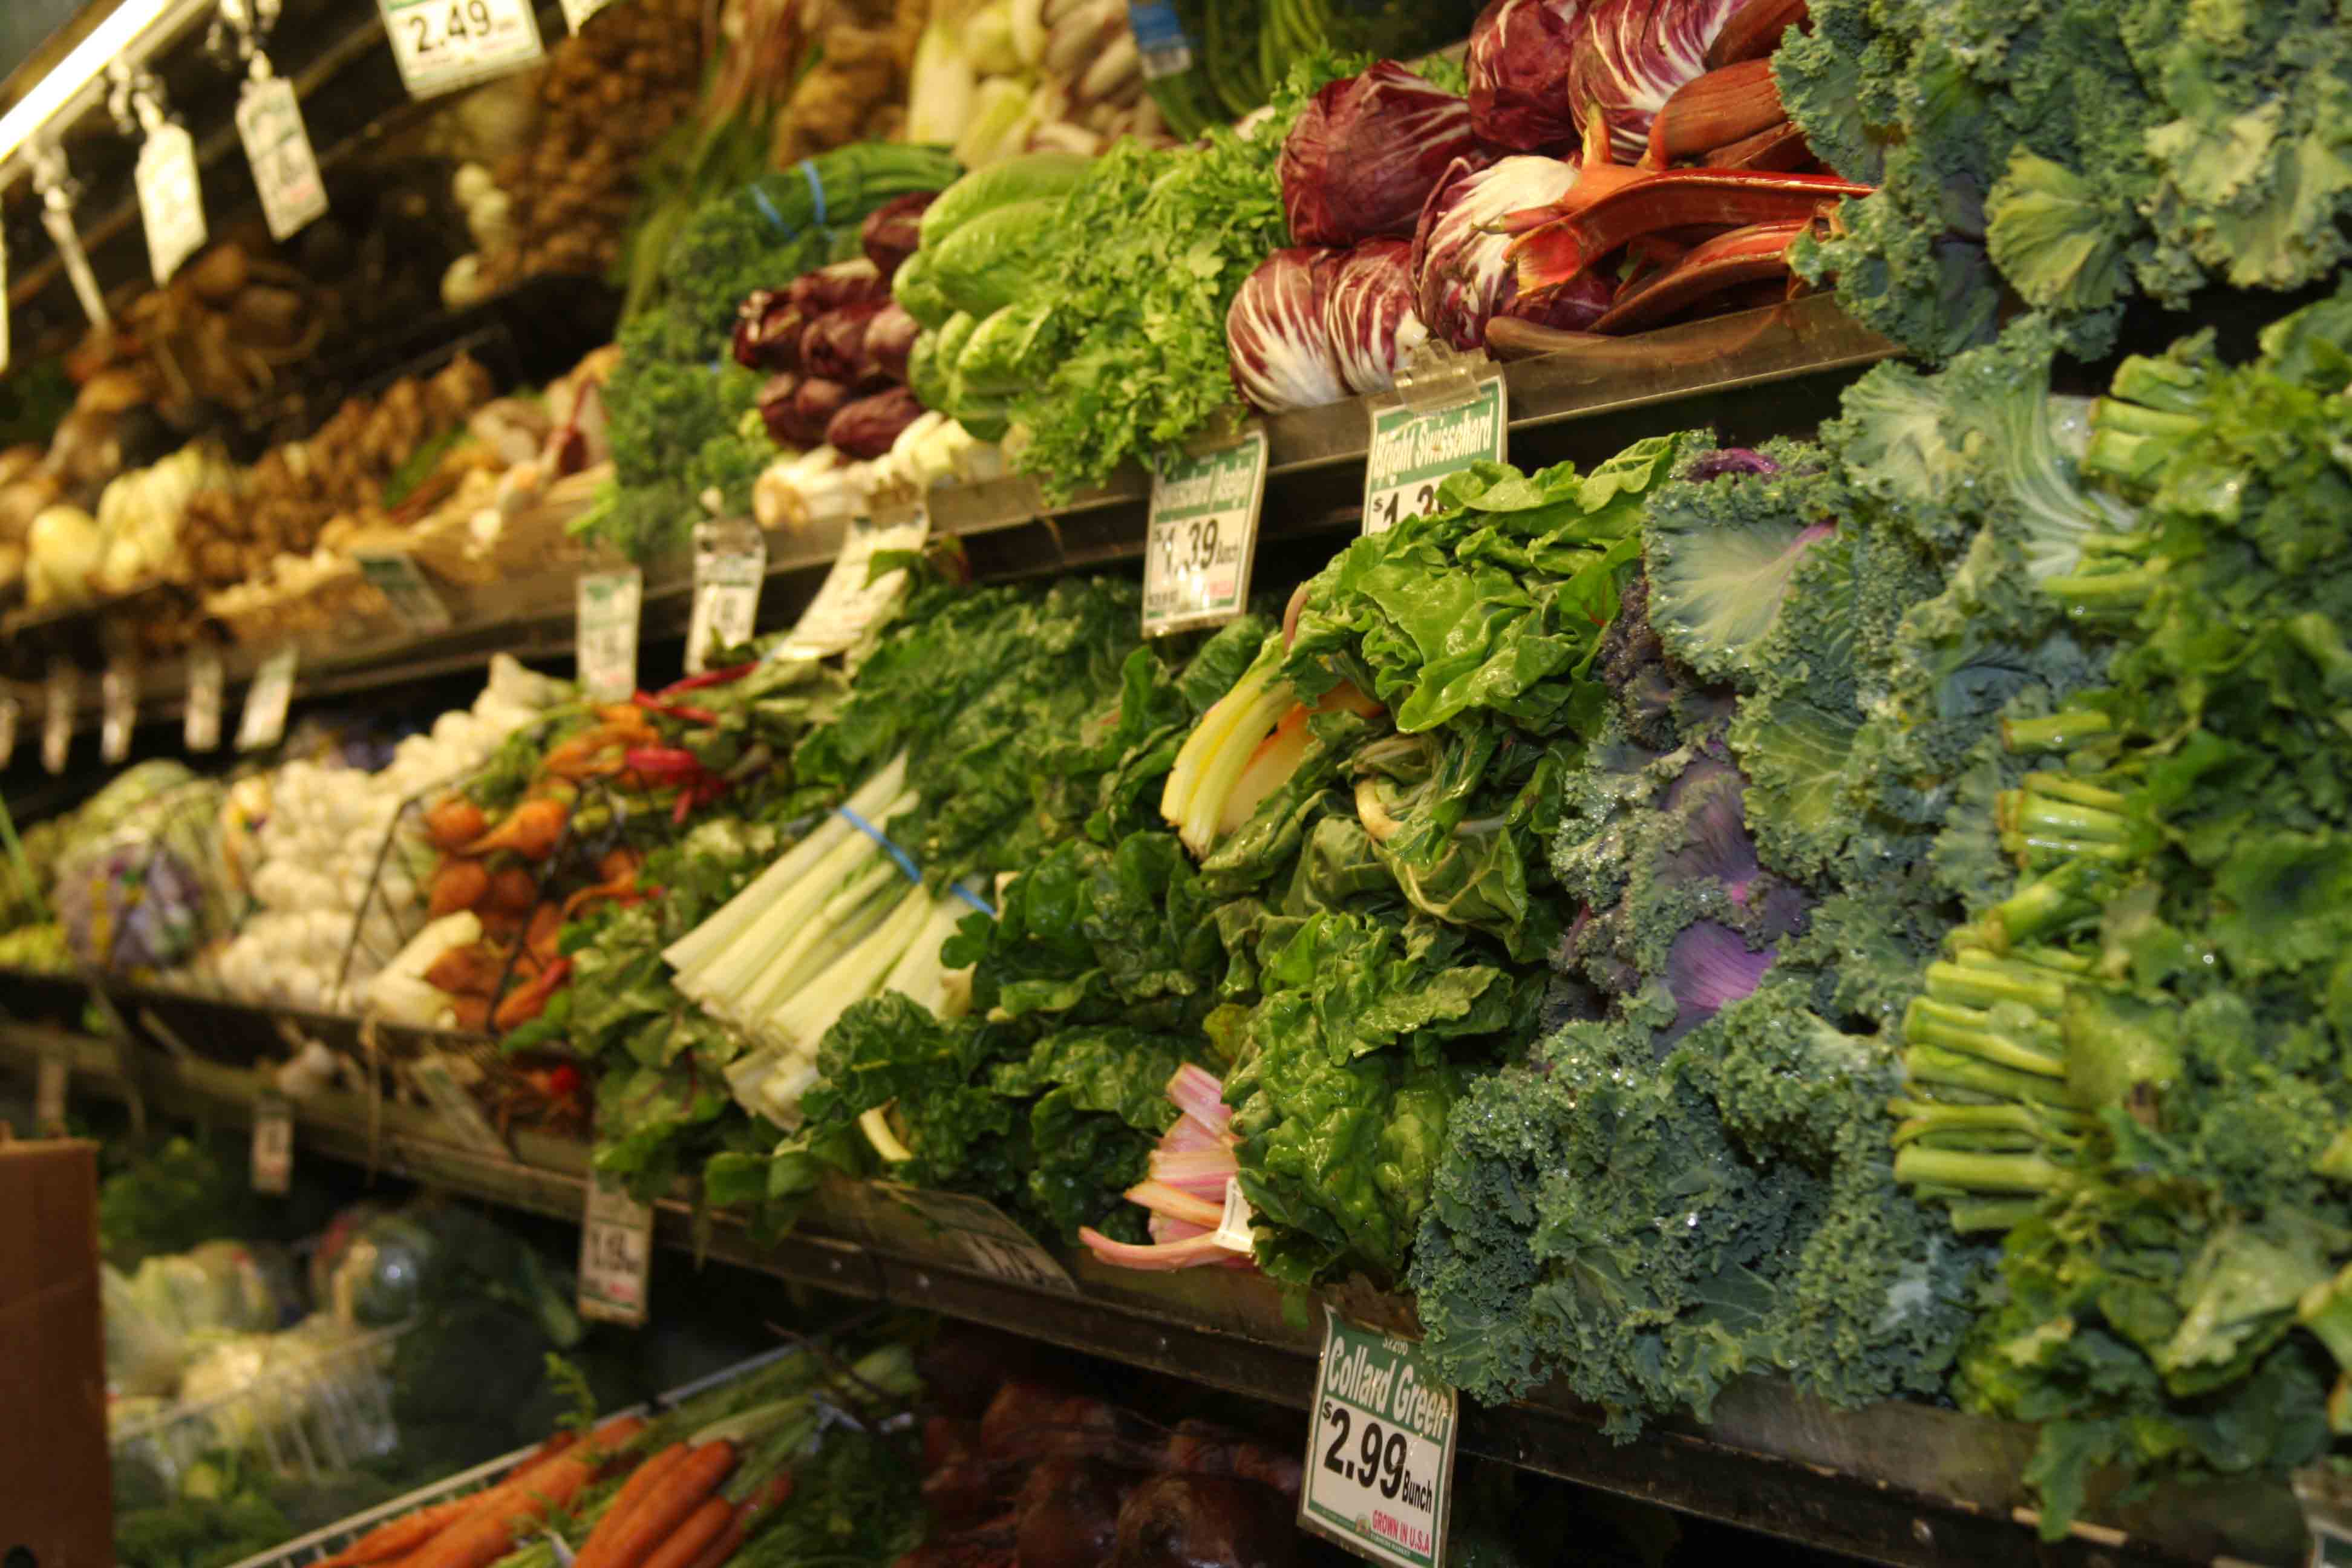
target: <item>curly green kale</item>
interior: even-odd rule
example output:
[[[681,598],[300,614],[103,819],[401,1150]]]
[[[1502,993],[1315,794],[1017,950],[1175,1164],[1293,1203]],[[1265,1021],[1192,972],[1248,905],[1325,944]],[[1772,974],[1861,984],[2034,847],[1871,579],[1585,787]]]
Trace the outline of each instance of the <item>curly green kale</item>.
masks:
[[[2126,300],[2145,295],[2178,310],[2208,282],[2284,290],[2322,279],[2348,253],[2342,218],[2352,210],[2352,39],[2329,0],[2259,6],[2163,5],[2158,0],[2069,0],[2027,7],[1980,0],[1824,0],[1812,8],[1813,29],[1776,56],[1775,74],[1793,118],[1832,166],[1879,186],[1872,196],[1846,204],[1831,236],[1800,243],[1795,264],[1812,281],[1830,281],[1854,315],[1935,362],[1991,337],[2003,285],[2047,316],[2067,352],[2092,356],[2107,350]]]

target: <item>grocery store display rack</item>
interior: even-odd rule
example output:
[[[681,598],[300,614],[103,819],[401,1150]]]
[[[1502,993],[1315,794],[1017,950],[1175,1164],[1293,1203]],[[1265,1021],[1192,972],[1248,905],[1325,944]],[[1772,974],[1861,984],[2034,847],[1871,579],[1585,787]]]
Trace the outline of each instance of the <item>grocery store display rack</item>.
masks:
[[[2034,1442],[2031,1429],[1928,1406],[1890,1403],[1853,1411],[1832,1409],[1766,1378],[1748,1377],[1727,1388],[1706,1425],[1685,1419],[1654,1423],[1631,1443],[1603,1436],[1601,1412],[1553,1390],[1508,1406],[1466,1408],[1459,1441],[1463,1451],[1829,1550],[1906,1565],[2062,1564],[2093,1568],[2277,1565],[2304,1560],[2303,1524],[2285,1488],[2253,1484],[2168,1491],[2137,1504],[2098,1506],[2061,1542],[2039,1542],[2018,1479]],[[656,1239],[681,1255],[657,1267],[650,1286],[656,1310],[678,1272],[709,1258],[846,1297],[930,1310],[1293,1407],[1310,1403],[1320,1338],[1311,1300],[1225,1268],[1145,1274],[1105,1267],[1087,1256],[979,1247],[877,1184],[843,1182],[823,1192],[793,1233],[763,1246],[729,1215],[699,1210],[684,1193],[656,1205]],[[357,1031],[356,1022],[188,997],[107,980],[94,989],[116,1024],[104,1037],[48,1023],[0,1023],[0,1074],[30,1074],[47,1058],[65,1066],[72,1092],[129,1099],[149,1114],[244,1125],[271,1083],[260,1068],[226,1065],[274,1057],[287,1032]],[[494,1143],[426,1109],[336,1090],[306,1097],[295,1109],[297,1158],[334,1160],[551,1218],[577,1220],[585,1207],[587,1146],[522,1129]],[[0,1001],[21,1017],[74,1016],[89,994],[79,981],[0,973]],[[1357,1286],[1328,1293],[1335,1306],[1364,1321],[1410,1331],[1411,1303]]]
[[[1594,463],[1663,426],[1707,426],[1728,443],[1811,431],[1855,374],[1893,353],[1893,345],[1853,322],[1824,295],[1507,364],[1512,460],[1524,468],[1564,460]],[[297,700],[390,688],[485,665],[499,651],[532,662],[572,656],[577,568],[563,568],[474,589],[444,590],[453,626],[440,633],[357,640],[327,633],[301,640]],[[1026,476],[934,488],[926,499],[932,532],[959,541],[977,579],[996,581],[1115,566],[1141,558],[1150,481],[1141,468],[1128,468],[1105,486],[1053,505]],[[1370,399],[1355,399],[1267,418],[1268,480],[1258,536],[1261,554],[1346,536],[1360,526]],[[804,607],[841,548],[846,525],[840,519],[769,533],[761,627],[786,625]],[[38,636],[81,666],[75,713],[82,728],[99,723],[106,616],[138,614],[136,602],[47,618]],[[691,612],[692,561],[683,554],[646,563],[641,645],[683,638]],[[183,662],[148,662],[138,676],[139,721],[176,721],[184,710],[189,674]],[[223,660],[230,700],[274,648],[238,647]],[[2,684],[32,726],[45,711],[45,691],[34,678]],[[0,648],[0,664],[26,676],[44,666],[41,648]]]

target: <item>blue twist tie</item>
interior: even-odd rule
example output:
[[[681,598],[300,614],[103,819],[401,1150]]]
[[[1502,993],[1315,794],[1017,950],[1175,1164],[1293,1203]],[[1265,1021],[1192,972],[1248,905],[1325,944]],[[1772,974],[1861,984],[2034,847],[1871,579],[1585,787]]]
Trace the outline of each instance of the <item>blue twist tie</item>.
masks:
[[[909,880],[919,885],[922,879],[919,869],[910,856],[871,822],[846,805],[835,807],[835,814],[873,840],[888,856]],[[951,883],[948,890],[977,910],[993,920],[998,918],[996,909],[961,883]]]
[[[814,207],[815,223],[821,227],[828,222],[828,205],[822,180],[812,161],[804,159],[796,165],[803,174],[811,190]]]
[[[779,237],[789,237],[791,231],[761,184],[755,181],[749,188],[755,202]]]

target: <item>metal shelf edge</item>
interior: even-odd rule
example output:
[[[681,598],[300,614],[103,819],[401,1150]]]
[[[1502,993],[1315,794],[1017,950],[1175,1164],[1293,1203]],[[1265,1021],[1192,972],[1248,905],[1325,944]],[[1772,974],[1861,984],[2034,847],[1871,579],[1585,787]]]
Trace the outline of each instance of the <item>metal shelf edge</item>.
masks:
[[[1914,1568],[2002,1563],[2087,1568],[2300,1562],[2299,1520],[2281,1488],[2240,1486],[2200,1499],[2172,1498],[2119,1512],[2140,1534],[2090,1524],[2047,1546],[2018,1517],[2017,1476],[2032,1442],[2030,1429],[1902,1403],[1840,1412],[1802,1399],[1777,1383],[1753,1378],[1727,1388],[1711,1426],[1661,1422],[1627,1443],[1602,1435],[1598,1413],[1551,1395],[1504,1407],[1465,1406],[1462,1451],[1829,1550]],[[731,1216],[698,1216],[683,1198],[658,1205],[656,1236],[665,1245],[804,1285],[990,1324],[1036,1340],[1297,1408],[1310,1403],[1319,1337],[1270,1280],[1223,1272],[1139,1276],[1071,1258],[1076,1294],[1015,1286],[973,1270],[961,1254],[884,1242],[821,1199],[803,1227],[772,1246],[759,1246]],[[463,1192],[482,1200],[558,1219],[575,1218],[584,1207],[585,1146],[522,1131],[511,1158],[462,1146],[436,1134],[432,1113],[390,1103],[372,1110],[360,1097],[332,1092],[297,1106],[297,1150]],[[132,1067],[150,1108],[241,1121],[250,1119],[254,1073],[138,1048]],[[80,1085],[121,1097],[131,1089],[110,1043],[61,1029],[0,1022],[0,1059],[63,1056]]]

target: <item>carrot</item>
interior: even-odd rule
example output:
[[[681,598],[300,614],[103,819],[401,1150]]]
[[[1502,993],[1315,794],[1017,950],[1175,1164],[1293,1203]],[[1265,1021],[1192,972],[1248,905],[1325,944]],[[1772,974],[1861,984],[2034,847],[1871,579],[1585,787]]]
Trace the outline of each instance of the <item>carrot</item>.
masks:
[[[609,1552],[613,1542],[626,1526],[628,1517],[647,1493],[690,1456],[692,1446],[680,1440],[646,1459],[623,1485],[574,1559],[573,1568],[593,1568],[597,1559]]]
[[[477,1499],[469,1495],[412,1512],[373,1529],[340,1552],[324,1560],[315,1568],[351,1568],[386,1562],[417,1549],[473,1506]]]
[[[735,1510],[724,1497],[715,1495],[706,1499],[645,1561],[643,1568],[692,1568],[708,1547],[732,1526]]]
[[[453,851],[484,832],[488,825],[484,812],[478,805],[460,795],[452,795],[438,801],[425,813],[424,822],[428,840],[438,849]]]
[[[435,919],[474,908],[482,900],[491,886],[488,872],[479,860],[453,856],[444,858],[435,872],[428,888],[428,914]]]
[[[646,1559],[715,1491],[737,1462],[736,1446],[722,1439],[697,1447],[664,1478],[649,1488],[591,1568],[643,1568]]]
[[[790,1498],[793,1489],[793,1475],[789,1469],[779,1472],[733,1510],[730,1523],[692,1563],[692,1568],[719,1568],[739,1550],[761,1517]]]
[[[583,1442],[569,1446],[546,1459],[527,1463],[495,1489],[466,1500],[472,1508],[403,1563],[403,1568],[487,1568],[512,1549],[518,1526],[536,1523],[559,1508],[567,1507],[596,1477],[604,1461],[644,1427],[642,1419],[624,1416],[605,1425]]]
[[[568,806],[562,801],[545,797],[524,802],[516,807],[495,829],[467,846],[467,853],[478,856],[499,849],[513,850],[528,859],[542,859],[552,852],[568,819]]]

